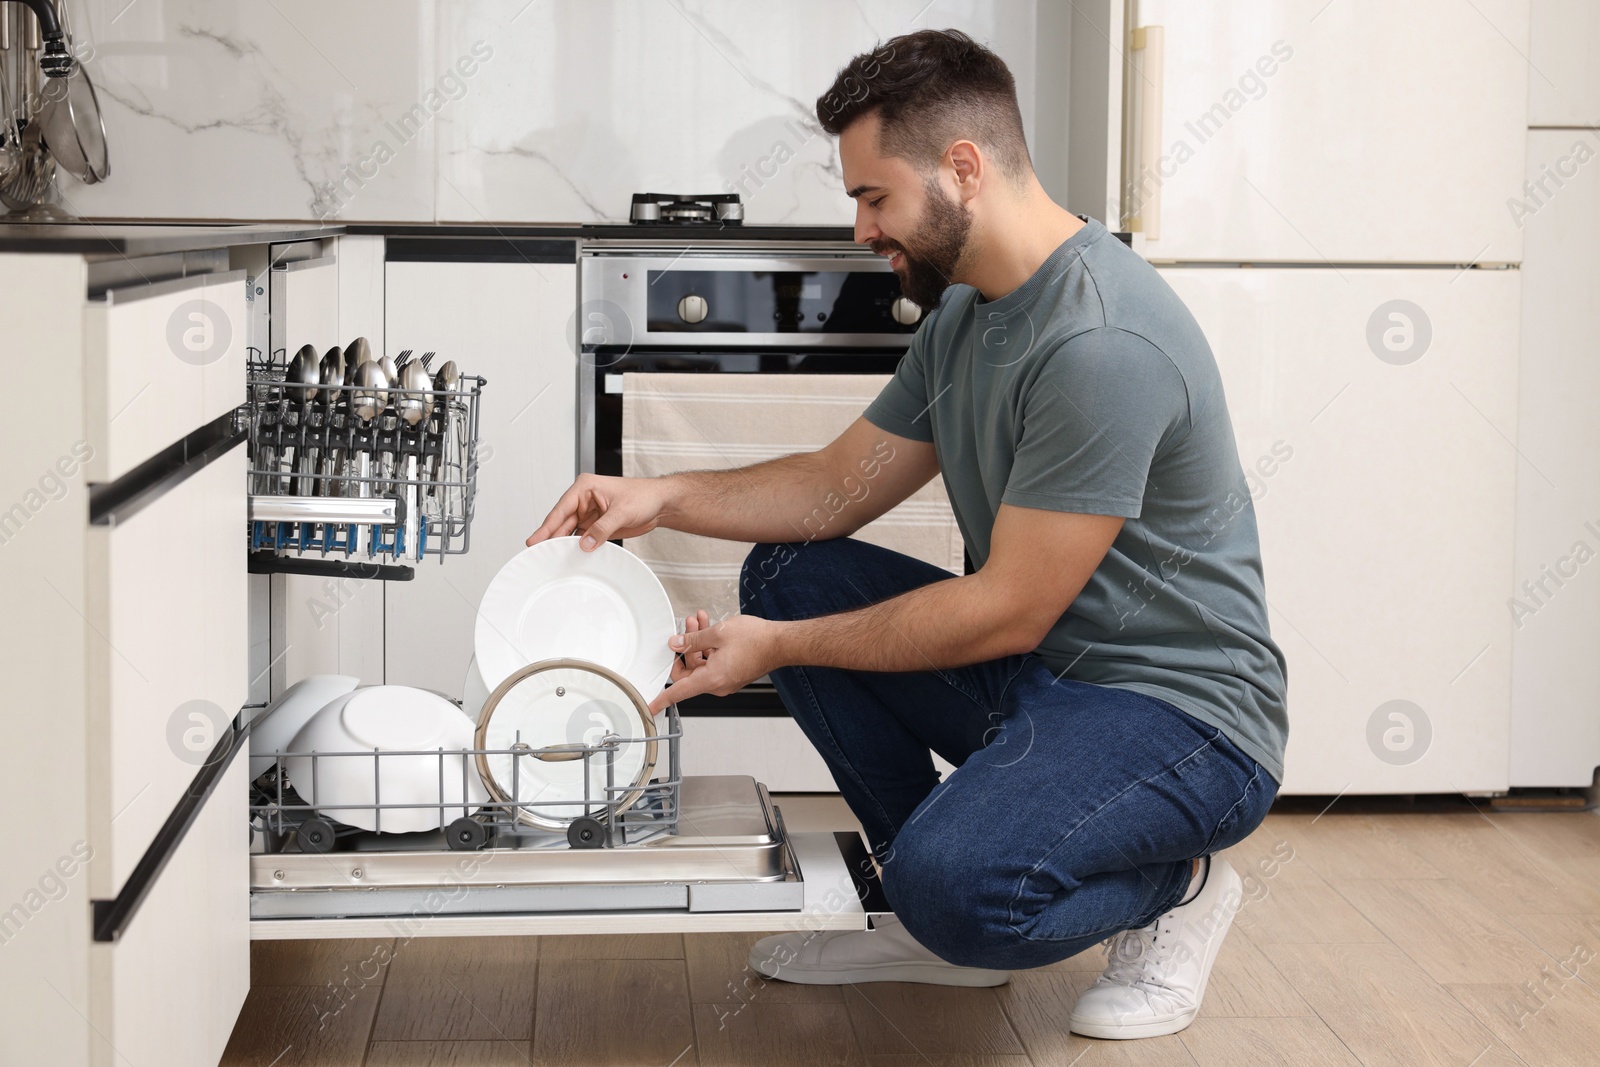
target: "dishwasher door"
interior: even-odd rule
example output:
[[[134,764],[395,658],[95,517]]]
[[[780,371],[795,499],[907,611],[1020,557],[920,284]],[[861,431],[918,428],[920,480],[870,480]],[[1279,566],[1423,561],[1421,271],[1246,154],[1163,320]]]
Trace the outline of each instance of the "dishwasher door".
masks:
[[[250,935],[253,940],[380,937],[417,937],[726,932],[790,930],[866,929],[869,915],[890,911],[873,875],[861,880],[861,869],[872,870],[870,859],[857,833],[819,831],[793,834],[790,843],[793,860],[802,878],[803,896],[798,908],[788,911],[690,910],[686,908],[621,911],[504,912],[488,914],[444,914],[423,912],[401,917],[330,916],[321,918],[251,919]]]

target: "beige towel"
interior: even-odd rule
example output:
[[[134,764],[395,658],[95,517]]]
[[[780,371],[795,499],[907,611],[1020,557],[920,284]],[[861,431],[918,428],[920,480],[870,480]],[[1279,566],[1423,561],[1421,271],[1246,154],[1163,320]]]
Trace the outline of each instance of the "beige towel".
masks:
[[[857,418],[889,379],[888,375],[625,373],[623,377],[623,475],[642,478],[691,469],[729,469],[820,447],[832,441]],[[715,620],[738,612],[738,571],[751,545],[660,529],[627,541],[627,547],[647,563],[662,580],[679,618],[702,608]],[[963,543],[940,478],[935,478],[905,501],[852,536],[925,561],[959,575],[963,570]],[[811,530],[812,535],[827,535],[825,524]]]

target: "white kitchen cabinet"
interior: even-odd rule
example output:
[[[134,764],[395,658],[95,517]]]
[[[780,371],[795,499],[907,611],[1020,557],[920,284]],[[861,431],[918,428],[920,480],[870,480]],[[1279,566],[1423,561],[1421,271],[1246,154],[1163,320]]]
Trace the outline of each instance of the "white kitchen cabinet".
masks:
[[[1144,100],[1159,101],[1160,131],[1154,159],[1142,160],[1144,230],[1134,245],[1147,258],[1161,261],[1430,263],[1513,262],[1521,260],[1521,232],[1509,216],[1504,202],[1522,183],[1521,157],[1527,105],[1528,0],[1409,0],[1403,4],[1376,0],[1234,0],[1228,3],[1140,0],[1136,25],[1161,27],[1164,61],[1137,82],[1125,119],[1136,135],[1157,119]]]
[[[87,547],[86,619],[94,638],[89,646],[90,732],[99,742],[90,781],[90,842],[97,856],[90,887],[97,898],[115,897],[244,700],[246,691],[247,613],[245,558],[245,449],[241,444],[172,488],[123,523],[92,528]]]
[[[444,558],[429,556],[416,567],[414,580],[386,584],[386,681],[429,688],[460,698],[472,645],[477,606],[492,577],[516,553],[576,475],[576,423],[578,368],[571,327],[576,300],[576,268],[572,263],[516,262],[390,262],[387,267],[387,330],[395,345],[437,353],[433,366],[454,358],[462,372],[487,378],[480,402],[479,473],[469,552]]]
[[[92,526],[85,544],[82,613],[92,636],[86,654],[91,736],[100,742],[91,748],[88,839],[97,856],[89,882],[97,897],[114,897],[194,775],[219,730],[244,702],[247,646],[245,552],[240,532],[245,522],[245,453],[242,445],[107,524]],[[112,290],[82,311],[87,356],[89,480],[104,483],[123,478],[182,439],[236,408],[243,398],[245,298],[242,270]]]
[[[204,1067],[219,1062],[250,986],[248,894],[247,776],[248,756],[242,745],[120,939],[113,943],[95,943],[91,951],[92,1009],[87,1012],[95,1033],[93,1061],[107,1065],[156,1064]]]
[[[1527,72],[1528,92],[1527,125],[1557,127],[1600,127],[1600,9],[1590,0],[1532,0]]]
[[[77,1011],[88,995],[89,895],[79,853],[87,846],[86,682],[81,668],[92,634],[82,618],[87,502],[84,474],[73,447],[85,441],[83,326],[84,260],[71,255],[0,255],[0,311],[5,317],[6,354],[23,353],[49,372],[50,388],[37,390],[0,422],[5,461],[0,471],[0,582],[11,610],[0,612],[0,663],[4,663],[6,742],[0,753],[0,809],[9,814],[0,827],[5,856],[0,875],[0,1063],[86,1065],[92,1032]]]
[[[18,502],[2,519],[4,586],[20,607],[3,626],[9,730],[0,794],[8,813],[0,885],[0,950],[7,994],[0,998],[0,1063],[107,1064],[132,1062],[209,1067],[219,1056],[248,986],[248,867],[242,758],[204,804],[190,806],[206,751],[223,736],[245,695],[244,452],[229,414],[244,396],[245,298],[241,273],[227,272],[115,289],[100,299],[86,300],[90,270],[80,255],[0,255],[7,337],[47,372],[50,388],[33,390],[7,421],[5,499]]]
[[[1600,366],[1594,358],[1594,338],[1600,331],[1600,276],[1595,248],[1600,247],[1600,178],[1590,164],[1526,220],[1517,444],[1523,459],[1517,486],[1515,565],[1507,595],[1513,615],[1513,675],[1511,783],[1517,786],[1588,786],[1600,758],[1600,572],[1593,560],[1600,551],[1600,479],[1595,478],[1594,459],[1600,452],[1600,423],[1594,409],[1600,394]],[[1530,180],[1546,161],[1570,155],[1575,144],[1596,145],[1591,131],[1534,130],[1527,135]]]
[[[1518,452],[1517,331],[1520,279],[1517,271],[1344,269],[1228,270],[1172,267],[1161,272],[1202,325],[1221,370],[1242,464],[1254,491],[1272,633],[1287,657],[1290,729],[1284,793],[1462,793],[1507,788],[1513,626],[1507,608],[1513,564],[1513,508],[1518,484],[1541,476]],[[1415,305],[1400,315],[1396,299]]]

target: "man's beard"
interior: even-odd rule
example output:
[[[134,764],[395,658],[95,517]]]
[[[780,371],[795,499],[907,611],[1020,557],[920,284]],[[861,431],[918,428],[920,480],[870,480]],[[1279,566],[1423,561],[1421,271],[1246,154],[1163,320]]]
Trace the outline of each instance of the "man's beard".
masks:
[[[935,181],[926,184],[928,201],[911,246],[889,239],[872,242],[873,252],[898,251],[903,255],[903,273],[899,272],[902,294],[925,310],[933,308],[951,282],[966,245],[972,217],[959,203],[947,198]]]

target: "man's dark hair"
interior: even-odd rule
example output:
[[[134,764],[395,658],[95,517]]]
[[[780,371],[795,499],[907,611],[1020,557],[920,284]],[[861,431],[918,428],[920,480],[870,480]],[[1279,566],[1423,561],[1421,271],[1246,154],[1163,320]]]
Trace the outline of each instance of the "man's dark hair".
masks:
[[[965,138],[992,152],[1002,171],[1014,179],[1025,177],[1031,169],[1013,75],[1000,57],[958,30],[921,30],[900,36],[852,59],[839,72],[831,88],[816,100],[816,115],[824,131],[836,136],[865,114],[877,112],[880,122],[879,150],[908,160],[921,169],[933,167],[952,143]]]

